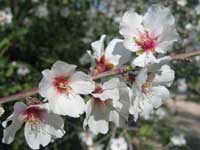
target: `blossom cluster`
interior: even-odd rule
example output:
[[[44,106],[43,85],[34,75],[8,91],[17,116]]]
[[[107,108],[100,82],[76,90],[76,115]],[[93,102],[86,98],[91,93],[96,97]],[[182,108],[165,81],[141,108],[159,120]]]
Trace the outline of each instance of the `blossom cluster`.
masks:
[[[47,69],[42,72],[43,77],[39,84],[39,93],[44,99],[43,101],[31,100],[26,104],[19,102],[15,103],[14,108],[14,113],[3,122],[4,129],[3,143],[10,144],[14,139],[17,130],[25,123],[24,133],[26,141],[32,149],[39,149],[40,145],[45,146],[57,139],[63,137],[65,133],[64,128],[64,119],[60,116],[67,116],[75,118],[85,115],[83,126],[84,129],[88,129],[94,134],[106,134],[109,130],[109,126],[111,123],[118,127],[124,127],[129,119],[129,115],[133,115],[135,122],[141,116],[148,117],[154,109],[160,107],[170,94],[167,88],[171,85],[174,79],[174,72],[168,64],[172,58],[168,56],[164,56],[178,38],[175,26],[175,20],[169,9],[159,5],[153,5],[144,15],[140,15],[133,10],[127,11],[121,19],[119,32],[123,37],[122,39],[114,38],[105,48],[104,41],[107,36],[103,35],[96,41],[91,44],[92,51],[88,50],[87,54],[91,64],[90,72],[87,74],[81,71],[77,71],[77,66],[62,61],[58,61],[54,63],[51,69]],[[93,77],[99,74],[114,70],[119,70],[119,74],[95,80]],[[13,121],[8,127],[7,121]],[[127,145],[124,145],[122,149],[126,149]],[[124,66],[126,66],[126,71],[123,70]]]

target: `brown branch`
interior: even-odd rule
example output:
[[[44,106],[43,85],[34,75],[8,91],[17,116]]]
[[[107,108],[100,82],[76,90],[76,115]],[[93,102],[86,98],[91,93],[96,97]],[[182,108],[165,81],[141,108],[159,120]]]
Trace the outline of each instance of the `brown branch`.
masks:
[[[192,57],[200,55],[200,50],[195,50],[193,51],[188,52],[179,54],[172,54],[171,56],[173,61],[174,60],[184,60],[190,57]]]
[[[24,99],[30,96],[34,95],[38,93],[38,88],[34,87],[36,88],[34,88],[30,90],[18,93],[10,96],[5,96],[7,97],[0,98],[0,104],[1,104],[13,101],[20,99]],[[120,73],[127,72],[129,70],[127,66],[120,68],[118,68],[95,75],[91,76],[93,80],[95,80],[105,77],[117,74],[122,74]],[[174,60],[184,60],[190,57],[191,57],[195,56],[200,55],[200,50],[195,50],[197,51],[193,51],[179,54],[172,54],[171,56],[173,61]]]
[[[33,89],[25,91],[9,96],[5,96],[7,97],[0,98],[0,104],[7,103],[7,102],[11,102],[18,99],[24,99],[30,96],[34,95],[38,93],[38,88],[34,87],[36,88],[31,88]]]

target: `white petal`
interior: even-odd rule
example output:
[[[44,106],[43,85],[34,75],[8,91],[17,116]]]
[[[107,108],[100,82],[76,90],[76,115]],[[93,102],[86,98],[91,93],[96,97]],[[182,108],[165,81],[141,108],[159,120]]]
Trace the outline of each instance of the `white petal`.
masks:
[[[113,78],[109,79],[109,80],[104,82],[102,87],[104,91],[105,90],[110,90],[118,87],[120,83],[120,82],[119,78]]]
[[[103,91],[102,93],[96,93],[92,94],[93,96],[102,99],[100,100],[105,100],[110,99],[115,100],[119,99],[119,93],[118,89],[119,87],[119,83],[120,83],[118,78],[114,78],[110,79],[111,80],[105,82],[102,87]]]
[[[100,39],[100,40],[93,42],[91,45],[93,52],[94,57],[98,59],[99,60],[104,53],[104,40],[106,36],[104,35],[102,35]]]
[[[16,132],[18,131],[24,122],[24,120],[19,117],[21,116],[13,115],[9,117],[6,121],[6,122],[3,122],[4,126],[7,125],[7,120],[8,121],[12,120],[11,126],[10,124],[7,128],[4,129],[2,142],[8,144],[12,143],[15,137]]]
[[[71,77],[69,80],[70,82],[69,84],[73,91],[74,92],[78,94],[88,94],[92,92],[93,90],[94,92],[95,86],[95,85],[90,76],[84,73],[79,71],[80,72],[75,72]]]
[[[107,133],[109,128],[108,127],[108,122],[105,120],[95,120],[93,116],[91,116],[88,121],[88,125],[91,131],[95,134],[102,133],[102,134],[106,134]]]
[[[157,42],[157,45],[155,51],[159,53],[165,53],[168,51],[166,50],[171,51],[170,47],[171,48],[173,43],[178,40],[178,34],[176,30],[175,26],[171,27],[170,26],[166,26],[163,30],[163,31],[159,38],[158,37],[156,44]]]
[[[106,49],[105,52],[106,59],[108,59],[108,61],[115,65],[119,65],[120,66],[126,63],[130,60],[131,55],[130,51],[129,51],[125,48],[123,44],[123,40],[119,39],[113,39],[109,44]]]
[[[153,106],[150,102],[149,103],[147,99],[144,99],[140,101],[140,107],[142,111],[142,115],[146,116],[144,117],[149,117],[150,114],[153,110]]]
[[[144,52],[144,53],[140,55],[133,60],[133,64],[131,65],[135,66],[133,65],[137,66],[142,67],[148,66],[147,65],[152,63],[156,63],[157,61],[155,57],[152,53]]]
[[[64,120],[58,115],[51,113],[45,113],[43,114],[45,121],[46,122],[44,122],[47,127],[46,128],[47,131],[46,132],[50,134],[52,137],[52,138],[56,139],[54,138],[62,138],[60,137],[64,136],[65,132],[63,128],[64,128]]]
[[[53,82],[52,84],[53,80],[54,76],[53,76],[51,71],[47,69],[42,72],[43,76],[43,77],[39,84],[39,92],[42,97],[46,97],[47,98],[51,97],[52,93],[54,93],[56,89],[53,87]]]
[[[75,70],[76,69],[76,65],[69,64],[65,62],[61,61],[58,61],[54,63],[51,69],[52,73],[55,77],[63,76],[67,77],[71,75]]]
[[[124,44],[125,48],[126,48],[131,51],[134,52],[140,51],[141,49],[134,40],[133,37],[126,37],[124,40]]]
[[[130,114],[134,115],[134,121],[137,121],[138,117],[141,112],[140,105],[140,101],[142,97],[142,94],[139,87],[136,85],[135,84],[132,88],[131,101],[130,109],[129,110]]]
[[[139,73],[136,78],[136,82],[138,85],[142,85],[142,84],[146,83],[148,75],[147,73],[147,69],[145,68],[143,69],[139,72]]]
[[[83,98],[76,94],[71,92],[68,96],[66,95],[58,95],[49,99],[49,104],[52,111],[57,114],[62,115],[67,115],[75,118],[80,117],[80,115],[84,113],[85,109],[85,104]]]
[[[159,73],[157,73],[154,78],[153,81],[155,83],[163,85],[171,86],[171,84],[172,84],[175,77],[175,73],[174,70],[173,70],[167,65],[163,65],[159,71],[161,72]]]
[[[86,117],[84,121],[84,126],[85,128],[88,124],[89,129],[95,134],[96,134],[100,133],[105,134],[107,133],[109,128],[108,129],[109,114],[110,110],[107,106],[105,109],[100,107],[100,106],[95,104],[93,100],[91,98],[91,100],[87,102]]]
[[[150,97],[151,104],[152,104],[154,108],[156,108],[160,107],[162,103],[162,99],[161,99],[160,95],[155,94]]]
[[[158,36],[164,29],[162,29],[166,26],[174,25],[175,24],[175,20],[173,16],[171,14],[169,9],[164,7],[161,5],[152,5],[145,14],[143,20],[144,26],[150,31],[150,35]]]
[[[154,94],[160,96],[162,100],[163,101],[167,99],[170,95],[169,91],[168,90],[168,89],[163,86],[157,86],[152,88]]]
[[[38,125],[34,125],[27,123],[25,125],[24,131],[25,139],[28,145],[33,149],[39,149],[41,144],[43,146],[44,146],[48,145],[51,140],[51,138],[50,134],[47,133],[45,127],[47,127],[43,124],[41,124],[37,126]]]
[[[131,10],[129,11],[127,11],[122,18],[122,20],[120,24],[120,34],[126,37],[132,37],[132,39],[135,35],[137,38],[138,34],[137,36],[138,33],[138,29],[139,31],[142,27],[141,22],[142,24],[142,17],[135,12],[136,11]]]

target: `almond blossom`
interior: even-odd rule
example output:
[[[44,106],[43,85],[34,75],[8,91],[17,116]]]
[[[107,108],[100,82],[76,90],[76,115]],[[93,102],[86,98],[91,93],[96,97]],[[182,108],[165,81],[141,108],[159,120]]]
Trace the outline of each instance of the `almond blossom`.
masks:
[[[122,82],[117,78],[112,78],[101,85],[97,85],[96,88],[91,95],[92,95],[92,98],[87,102],[86,117],[84,121],[84,127],[85,129],[87,125],[91,131],[95,134],[100,133],[105,134],[108,132],[109,128],[109,122],[113,122],[116,126],[124,126],[127,119],[128,119],[129,111],[130,100],[129,93],[129,88]]]
[[[128,145],[124,138],[122,137],[118,137],[120,138],[115,138],[111,139],[111,143],[110,148],[112,150],[128,150]]]
[[[85,112],[85,103],[83,99],[80,95],[81,94],[85,95],[90,93],[94,90],[95,86],[94,82],[92,81],[91,77],[80,71],[75,71],[76,67],[77,66],[73,65],[60,61],[58,61],[52,66],[51,70],[47,69],[42,72],[43,76],[43,78],[40,83],[39,86],[39,93],[48,100],[50,108],[54,113],[62,115],[67,115],[73,117],[78,117]]]
[[[167,52],[167,51],[177,39],[178,35],[176,31],[175,24],[175,20],[171,13],[169,9],[164,7],[160,5],[154,5],[150,8],[149,8],[147,12],[142,16],[132,10],[126,12],[122,18],[122,20],[120,24],[120,34],[124,36],[125,40],[124,41],[124,46],[131,51],[136,53],[138,56],[133,60],[132,65],[143,67],[150,63],[154,63],[157,62],[156,55],[157,53],[161,53],[163,54]]]
[[[164,86],[170,86],[172,83],[174,79],[174,71],[167,65],[162,65],[159,70],[152,72],[151,72],[146,68],[140,71],[133,81],[132,92],[132,100],[130,110],[130,114],[134,114],[134,118],[135,122],[137,120],[139,115],[146,117],[144,118],[148,118],[150,114],[153,110],[153,108],[157,108],[161,106],[161,105],[169,96],[169,92],[167,88]]]
[[[65,132],[63,128],[64,128],[64,123],[63,119],[59,116],[55,114],[49,112],[49,107],[47,103],[46,104],[28,105],[28,106],[25,104],[21,102],[17,102],[14,106],[14,112],[7,119],[7,120],[2,123],[3,127],[5,127],[2,142],[8,144],[12,143],[15,137],[16,132],[20,129],[23,124],[25,123],[24,132],[25,139],[30,148],[35,149],[39,149],[40,145],[44,146],[48,145],[51,141],[55,140],[55,139],[63,137],[63,136]],[[7,125],[8,120],[13,122],[8,126]]]
[[[89,55],[90,53],[92,64],[92,70],[94,74],[110,70],[117,66],[121,66],[126,63],[130,60],[130,53],[123,45],[123,40],[119,39],[114,39],[110,42],[106,48],[104,48],[104,41],[106,36],[104,35],[102,35],[100,39],[100,40],[93,42],[91,45],[93,52],[93,54],[91,54],[91,51],[88,51]]]
[[[85,132],[81,132],[79,135],[79,136],[83,143],[87,145],[88,146],[92,146],[94,144],[93,140],[95,136],[92,132],[87,131]]]
[[[180,135],[174,135],[171,137],[170,138],[170,142],[175,146],[183,146],[187,144],[185,143],[187,143],[184,135],[182,134],[178,134]]]

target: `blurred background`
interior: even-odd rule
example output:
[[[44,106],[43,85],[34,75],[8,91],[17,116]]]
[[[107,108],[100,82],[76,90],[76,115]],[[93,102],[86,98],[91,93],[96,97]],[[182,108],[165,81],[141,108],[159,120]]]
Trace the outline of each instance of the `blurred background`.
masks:
[[[84,55],[86,50],[90,49],[90,43],[98,39],[102,34],[106,34],[108,42],[114,37],[122,38],[118,32],[120,19],[124,12],[130,9],[134,9],[139,13],[144,13],[152,4],[157,3],[162,4],[170,8],[176,19],[177,25],[177,29],[180,35],[179,41],[175,44],[171,53],[181,53],[194,50],[200,50],[200,2],[196,0],[93,0],[0,0],[0,97],[10,95],[37,86],[41,78],[41,71],[46,68],[50,68],[53,63],[57,60],[61,60],[78,65],[80,69],[85,70],[89,69],[89,65],[84,65]],[[176,79],[171,89],[171,97],[164,106],[154,112],[150,118],[141,118],[136,124],[130,117],[128,133],[119,128],[116,132],[116,136],[123,136],[127,144],[132,145],[134,150],[200,150],[200,56],[196,56],[189,61],[176,61],[172,63],[172,67],[176,72]],[[69,150],[81,150],[88,149],[92,150],[109,149],[109,143],[112,131],[105,135],[94,136],[87,133],[83,132],[82,125],[83,118],[77,119],[65,118],[66,122],[66,134],[64,138],[58,140],[46,147],[40,149],[51,150],[58,150],[62,149]],[[23,128],[16,136],[14,141],[11,145],[7,145],[0,143],[0,150],[12,150],[29,149],[24,139],[23,132]],[[3,106],[6,111],[0,119],[1,123],[12,111],[13,102]],[[88,147],[86,142],[84,142],[83,134],[87,134],[86,138],[92,138],[93,142],[93,146]],[[3,128],[0,126],[0,138],[2,138]]]

